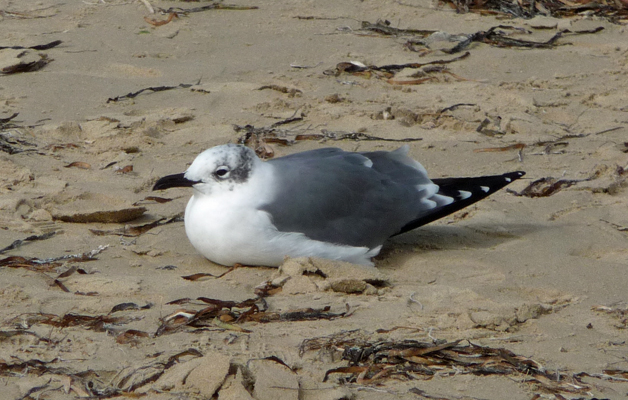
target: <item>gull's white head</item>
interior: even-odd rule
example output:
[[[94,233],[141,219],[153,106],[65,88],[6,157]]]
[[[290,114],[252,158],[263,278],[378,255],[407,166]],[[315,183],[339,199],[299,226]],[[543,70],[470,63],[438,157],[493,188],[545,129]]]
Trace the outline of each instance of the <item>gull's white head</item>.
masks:
[[[219,192],[232,191],[236,185],[247,182],[252,173],[255,164],[260,161],[252,150],[244,146],[232,144],[227,144],[214,147],[204,151],[198,155],[185,173],[167,176],[158,180],[152,190],[158,190],[173,187],[192,187],[197,191],[206,195]]]

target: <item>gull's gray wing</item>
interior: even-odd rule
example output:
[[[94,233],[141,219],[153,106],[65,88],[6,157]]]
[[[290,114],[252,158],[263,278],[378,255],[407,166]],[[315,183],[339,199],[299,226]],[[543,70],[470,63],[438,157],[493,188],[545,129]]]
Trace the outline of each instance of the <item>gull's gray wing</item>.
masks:
[[[276,196],[272,201],[260,208],[270,213],[277,230],[284,232],[300,232],[312,239],[339,244],[372,248],[379,246],[389,237],[399,232],[406,224],[437,206],[437,202],[422,202],[422,199],[431,198],[437,189],[431,182],[420,165],[405,155],[407,147],[391,152],[349,153],[333,147],[294,154],[268,161],[274,168],[277,178]]]
[[[521,170],[500,175],[465,178],[450,178],[430,180],[425,170],[419,163],[407,156],[408,147],[404,146],[392,152],[380,151],[376,152],[352,153],[335,148],[327,148],[299,153],[269,161],[275,168],[280,183],[276,190],[275,199],[261,208],[269,212],[277,229],[283,232],[300,232],[312,239],[339,244],[372,248],[379,246],[389,237],[411,230],[462,209],[488,196],[525,175]]]

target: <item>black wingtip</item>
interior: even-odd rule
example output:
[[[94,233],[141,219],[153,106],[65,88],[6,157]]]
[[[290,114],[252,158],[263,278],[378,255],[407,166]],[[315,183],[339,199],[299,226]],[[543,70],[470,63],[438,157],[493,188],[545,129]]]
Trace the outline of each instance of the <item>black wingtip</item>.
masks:
[[[169,175],[161,178],[156,182],[152,189],[154,191],[158,190],[162,190],[174,187],[191,187],[195,184],[200,182],[194,181],[185,178],[184,173]]]
[[[503,177],[512,179],[513,181],[522,177],[526,175],[526,172],[522,171],[516,171],[508,173],[502,175]]]
[[[525,175],[525,171],[515,171],[500,175],[473,177],[453,178],[433,179],[432,181],[439,186],[439,195],[454,198],[453,202],[420,216],[416,219],[405,225],[396,235],[412,230],[458,211],[475,203],[487,197]]]

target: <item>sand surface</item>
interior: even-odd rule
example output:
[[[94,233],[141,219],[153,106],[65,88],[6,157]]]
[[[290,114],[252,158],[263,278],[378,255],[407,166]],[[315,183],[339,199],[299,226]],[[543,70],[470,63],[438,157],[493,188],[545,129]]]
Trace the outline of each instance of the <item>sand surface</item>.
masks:
[[[60,40],[63,44],[47,50],[1,49],[1,66],[14,65],[16,56],[36,62],[44,52],[51,61],[38,71],[0,76],[0,119],[20,114],[2,125],[0,161],[0,248],[32,235],[56,234],[4,252],[0,279],[0,399],[60,399],[129,394],[158,399],[422,399],[625,398],[628,388],[627,306],[628,302],[628,171],[628,32],[626,27],[584,15],[568,19],[511,20],[456,12],[425,0],[391,1],[234,1],[239,6],[260,6],[251,10],[212,10],[184,15],[158,27],[143,18],[166,20],[166,15],[150,14],[142,1],[0,1],[0,45],[29,47]],[[517,193],[539,178],[564,179],[563,188],[545,197],[516,196],[505,190],[459,213],[388,242],[372,269],[316,261],[293,261],[282,269],[243,267],[230,271],[199,256],[187,241],[180,216],[190,194],[187,189],[151,192],[152,185],[160,176],[182,172],[203,148],[239,140],[234,126],[268,127],[293,115],[303,119],[280,127],[292,139],[297,133],[356,132],[387,139],[422,138],[409,144],[412,156],[421,161],[433,177],[470,176],[525,170],[528,176],[509,187]],[[341,356],[352,345],[407,340],[438,344],[453,341],[507,350],[536,362],[561,379],[542,384],[521,374],[474,374],[462,367],[443,367],[430,376],[417,373],[333,373],[324,381],[326,371],[349,365]],[[360,30],[361,22],[380,19],[395,27],[468,34],[503,24],[528,30],[504,31],[521,39],[545,41],[561,29],[576,31],[603,27],[602,32],[563,36],[552,49],[502,48],[478,42],[456,55],[437,51],[455,46],[449,41],[430,41],[431,52],[413,52],[404,46],[410,35],[384,36]],[[186,318],[207,306],[199,297],[239,302],[256,297],[255,288],[269,281],[277,287],[265,300],[268,313],[327,307],[337,318],[308,321],[240,322],[208,319],[203,326],[185,326]],[[431,73],[429,82],[414,85],[398,83],[417,79],[412,68],[400,70],[391,84],[382,74],[334,74],[337,63],[354,61],[377,66],[453,59],[467,52],[466,58],[444,65],[448,71]],[[373,140],[303,140],[290,146],[268,143],[277,156],[329,145],[351,150],[392,150],[401,143]],[[143,93],[132,99],[106,100],[145,88],[182,85],[174,90]],[[138,236],[122,236],[120,232],[162,219],[158,225]],[[157,7],[199,7],[208,3],[150,2]],[[36,264],[30,258],[43,259],[87,253],[86,257]],[[328,346],[299,348],[306,339],[320,338]],[[161,204],[148,196],[174,199]],[[210,273],[192,281],[181,277]],[[394,367],[402,369],[413,363],[406,360]]]

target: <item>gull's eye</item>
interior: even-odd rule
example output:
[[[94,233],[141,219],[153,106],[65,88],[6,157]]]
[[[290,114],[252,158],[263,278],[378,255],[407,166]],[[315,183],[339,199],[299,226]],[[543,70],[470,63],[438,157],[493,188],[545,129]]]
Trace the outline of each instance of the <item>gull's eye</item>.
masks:
[[[226,178],[229,174],[229,172],[230,172],[228,168],[224,166],[220,166],[222,167],[219,167],[215,170],[214,175],[218,178],[222,179]]]

